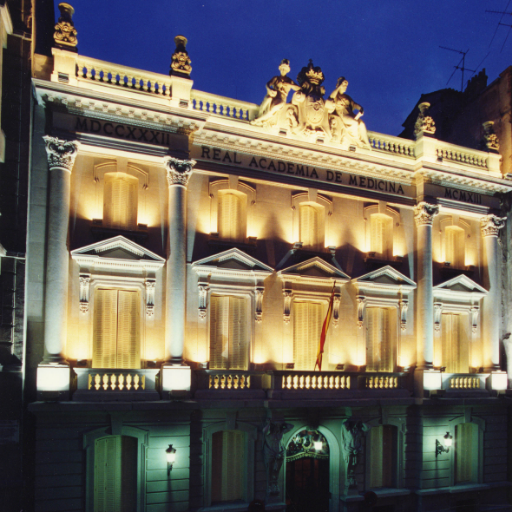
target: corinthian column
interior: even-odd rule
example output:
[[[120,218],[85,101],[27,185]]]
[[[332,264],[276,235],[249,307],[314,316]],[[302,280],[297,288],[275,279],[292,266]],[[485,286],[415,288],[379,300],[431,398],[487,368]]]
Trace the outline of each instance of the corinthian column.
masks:
[[[48,229],[46,251],[47,260],[46,268],[44,343],[46,351],[43,363],[64,363],[63,351],[67,333],[67,301],[68,289],[69,255],[67,243],[68,233],[70,197],[70,179],[71,173],[78,149],[79,143],[75,141],[70,142],[53,137],[44,136],[50,173],[49,184]]]
[[[416,309],[418,313],[417,318],[417,368],[422,369],[432,369],[434,328],[433,301],[432,250],[432,226],[434,217],[439,213],[439,206],[424,202],[420,202],[414,209],[415,218],[417,229],[417,300]]]
[[[484,349],[484,364],[487,371],[495,371],[500,369],[499,362],[499,330],[501,311],[499,281],[498,242],[498,236],[499,230],[505,226],[506,218],[501,218],[494,215],[489,215],[481,218],[481,230],[483,239],[484,251],[484,285],[488,290],[488,294],[483,298],[482,318]]]
[[[186,239],[187,235],[186,228],[186,202],[187,186],[195,160],[182,160],[166,156],[164,162],[166,166],[169,186],[169,214],[168,218],[169,230],[168,245],[167,276],[166,323],[166,352],[170,357],[170,362],[175,365],[180,365],[183,359],[186,301],[186,253],[187,246]]]

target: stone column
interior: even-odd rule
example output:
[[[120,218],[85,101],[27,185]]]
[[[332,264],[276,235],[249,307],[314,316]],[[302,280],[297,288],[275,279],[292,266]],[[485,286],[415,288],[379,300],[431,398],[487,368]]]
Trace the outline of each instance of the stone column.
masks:
[[[481,219],[481,230],[483,239],[484,253],[484,285],[488,290],[487,296],[483,298],[482,320],[484,347],[484,364],[486,371],[496,371],[500,369],[499,362],[499,330],[501,314],[501,307],[499,283],[499,274],[500,270],[498,258],[498,236],[499,230],[505,226],[506,218],[501,218],[494,215],[487,215]]]
[[[78,149],[79,143],[75,141],[67,141],[44,135],[50,174],[49,179],[48,230],[46,244],[46,256],[45,319],[44,334],[45,354],[44,363],[65,363],[63,355],[67,332],[67,313],[69,254],[67,242],[68,236],[70,196],[70,179],[71,173]]]
[[[433,369],[433,363],[434,329],[433,296],[432,257],[432,226],[434,217],[439,213],[439,206],[424,202],[420,202],[414,209],[415,218],[417,229],[417,299],[416,303],[417,317],[417,369]]]
[[[169,227],[168,246],[166,305],[166,333],[165,337],[166,351],[170,356],[170,363],[174,365],[181,365],[183,358],[186,306],[186,267],[187,245],[186,202],[187,186],[195,160],[182,160],[166,156],[164,162],[166,166],[169,186],[169,212],[168,221]]]

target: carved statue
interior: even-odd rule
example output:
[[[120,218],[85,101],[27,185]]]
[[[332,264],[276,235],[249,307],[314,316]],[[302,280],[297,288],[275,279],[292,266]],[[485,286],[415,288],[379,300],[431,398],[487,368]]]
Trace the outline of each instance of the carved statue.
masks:
[[[329,124],[328,112],[325,107],[325,101],[323,97],[325,93],[325,88],[321,85],[324,80],[324,75],[320,67],[314,67],[312,60],[310,60],[308,66],[302,68],[297,78],[300,88],[292,97],[292,105],[296,106],[296,118],[290,115],[290,120],[293,133],[307,135],[327,135],[330,139],[331,135]]]
[[[330,125],[333,135],[332,142],[340,142],[346,140],[356,146],[370,148],[366,127],[360,118],[364,113],[363,107],[355,102],[346,92],[348,82],[344,77],[340,77],[337,82],[336,87],[329,97],[326,107],[329,113],[335,113],[330,116]],[[355,109],[359,112],[354,113]]]
[[[488,121],[483,123],[484,135],[482,149],[495,152],[498,152],[500,147],[499,140],[494,130],[494,121]]]
[[[423,102],[418,105],[420,112],[415,123],[414,132],[415,137],[417,140],[419,136],[425,134],[430,135],[434,135],[436,130],[435,123],[433,119],[429,114],[430,103],[426,102]]]
[[[256,126],[264,126],[268,124],[277,124],[279,115],[285,108],[289,91],[292,89],[296,91],[301,88],[296,84],[290,78],[286,76],[290,71],[289,59],[283,59],[279,67],[280,75],[272,78],[266,85],[267,90],[267,94],[260,106],[259,111],[259,117],[250,122]]]
[[[361,421],[352,419],[348,419],[343,422],[341,431],[342,445],[342,452],[346,465],[347,473],[346,471],[347,479],[345,485],[347,490],[356,488],[355,470],[358,460],[358,456],[362,447],[362,433],[368,431],[369,427]]]
[[[74,13],[74,8],[70,5],[66,3],[60,3],[58,7],[60,11],[61,15],[58,20],[58,22],[55,26],[54,39],[56,46],[70,50],[76,51],[77,41],[77,33],[72,20],[72,16]]]
[[[170,75],[182,76],[188,79],[192,70],[191,61],[186,50],[187,38],[178,34],[174,39],[176,48],[172,56],[171,68]]]
[[[268,419],[263,429],[264,440],[263,441],[263,454],[267,475],[268,491],[269,495],[274,496],[279,494],[278,477],[284,460],[285,452],[285,448],[282,442],[283,435],[291,429],[293,425],[283,422],[274,422]]]

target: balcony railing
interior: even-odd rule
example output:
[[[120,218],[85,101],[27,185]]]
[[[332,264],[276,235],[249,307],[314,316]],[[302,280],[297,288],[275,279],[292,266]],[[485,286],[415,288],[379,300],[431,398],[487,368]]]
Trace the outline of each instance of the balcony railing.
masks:
[[[489,375],[490,374],[465,374],[443,373],[442,376],[442,389],[448,392],[454,392],[458,393],[463,392],[480,392],[486,391],[486,381]]]
[[[265,391],[270,385],[270,376],[264,372],[248,371],[226,370],[198,370],[194,372],[194,385],[195,391],[194,396],[197,398],[204,398],[213,397],[217,398],[239,396],[243,396],[247,398],[264,398],[266,395]]]
[[[77,376],[76,383],[76,390],[73,396],[73,400],[133,400],[157,400],[161,398],[158,392],[158,369],[106,369],[84,368],[73,368]]]

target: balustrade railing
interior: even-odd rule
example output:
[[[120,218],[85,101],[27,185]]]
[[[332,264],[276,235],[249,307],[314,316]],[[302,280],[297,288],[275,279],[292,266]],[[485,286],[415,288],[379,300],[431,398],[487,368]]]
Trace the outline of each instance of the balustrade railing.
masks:
[[[298,373],[292,372],[287,374],[283,374],[281,378],[281,389],[296,390],[301,389],[301,390],[342,389],[350,389],[351,385],[351,376],[338,373],[322,373],[304,372]]]
[[[369,132],[368,135],[371,147],[376,150],[393,154],[414,158],[415,156],[415,142],[409,140],[385,135],[373,132]]]
[[[212,94],[196,90],[191,90],[191,98],[192,108],[196,110],[231,118],[249,121],[257,117],[259,106],[255,104]]]
[[[365,376],[365,387],[368,389],[397,389],[402,386],[400,386],[400,377],[397,375],[392,375],[377,374],[373,375]]]
[[[483,388],[482,384],[482,379],[480,376],[472,374],[467,375],[455,375],[447,379],[447,383],[445,385],[446,389],[450,391],[455,390],[478,390]]]
[[[226,374],[209,375],[209,389],[250,389],[251,378],[250,375],[233,375],[228,373]]]
[[[436,147],[436,156],[439,161],[446,160],[478,167],[480,168],[487,169],[487,156],[483,155],[476,154],[472,152],[452,149]]]
[[[269,376],[264,372],[249,371],[229,370],[196,370],[194,373],[195,385],[195,389],[198,390],[221,394],[228,391],[245,394],[250,391],[262,390],[268,388],[269,384]]]

